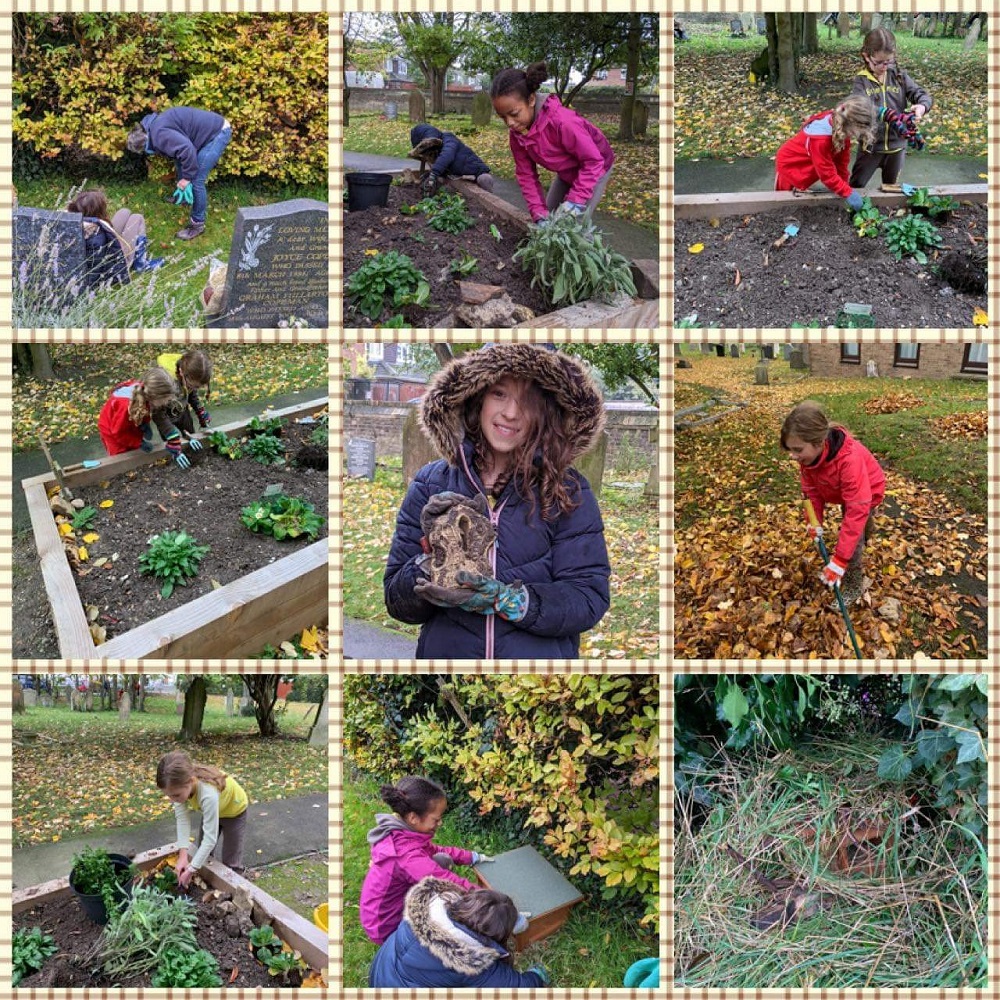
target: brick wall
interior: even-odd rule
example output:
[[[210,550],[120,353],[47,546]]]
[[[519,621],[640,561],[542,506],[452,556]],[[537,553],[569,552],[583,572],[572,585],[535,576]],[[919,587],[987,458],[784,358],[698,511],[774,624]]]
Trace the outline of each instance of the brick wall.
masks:
[[[923,343],[919,345],[919,364],[915,367],[909,365],[901,366],[894,364],[895,345],[891,343],[870,343],[860,342],[860,364],[841,363],[841,344],[811,344],[807,347],[809,368],[814,376],[843,378],[852,377],[866,377],[868,360],[875,360],[880,377],[897,378],[945,378],[958,377],[986,379],[987,375],[961,371],[965,350],[965,344],[945,344]]]
[[[402,450],[402,430],[404,421],[411,407],[379,404],[368,401],[346,400],[344,406],[344,439],[356,437],[376,440],[376,456],[399,456]],[[615,407],[608,410],[607,430],[608,436],[608,467],[613,467],[615,457],[624,440],[629,437],[633,449],[651,460],[657,445],[658,412],[644,409],[620,409]]]

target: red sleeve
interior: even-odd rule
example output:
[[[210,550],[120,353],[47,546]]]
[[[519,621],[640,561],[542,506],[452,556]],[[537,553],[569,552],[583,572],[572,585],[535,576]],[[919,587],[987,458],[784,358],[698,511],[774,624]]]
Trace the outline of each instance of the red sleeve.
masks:
[[[847,164],[850,154],[850,142],[845,143],[845,147],[838,154],[834,153],[831,136],[810,136],[808,144],[809,154],[819,179],[830,191],[844,198],[848,197],[852,190],[847,181]]]
[[[844,514],[836,548],[833,554],[835,559],[844,566],[849,562],[863,533],[872,505],[872,490],[864,458],[860,453],[854,452],[840,462],[840,481],[842,502],[844,506]]]

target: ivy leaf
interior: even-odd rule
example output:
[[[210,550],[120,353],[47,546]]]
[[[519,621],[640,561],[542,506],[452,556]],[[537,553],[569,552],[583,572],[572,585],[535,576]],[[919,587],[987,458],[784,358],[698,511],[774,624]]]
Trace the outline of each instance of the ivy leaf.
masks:
[[[939,761],[942,756],[954,748],[954,741],[946,729],[922,730],[917,737],[915,757],[916,763],[930,769]]]
[[[960,764],[975,761],[986,761],[983,739],[976,733],[962,730],[956,733],[955,740],[960,748],[956,763]]]
[[[943,677],[937,687],[939,691],[959,692],[976,685],[978,675],[966,674],[960,675],[947,675]]]
[[[901,744],[894,744],[884,751],[878,762],[878,777],[884,780],[900,782],[906,779],[912,771],[913,765]]]
[[[736,683],[731,683],[722,703],[722,711],[724,716],[733,728],[737,728],[749,710],[749,705],[744,695]]]

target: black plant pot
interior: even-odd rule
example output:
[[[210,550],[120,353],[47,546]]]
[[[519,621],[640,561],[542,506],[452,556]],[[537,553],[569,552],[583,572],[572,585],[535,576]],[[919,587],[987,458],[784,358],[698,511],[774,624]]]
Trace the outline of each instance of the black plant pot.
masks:
[[[930,212],[929,206],[925,205],[912,205],[908,207],[913,214],[925,216],[929,216]]]
[[[943,224],[948,222],[952,216],[952,210],[946,209],[930,215],[931,221],[937,224]]]
[[[71,888],[88,918],[100,925],[105,925],[109,918],[102,895],[83,894],[79,891],[74,883],[74,872],[70,873],[69,883]],[[116,873],[126,871],[132,864],[131,860],[123,855],[111,853],[109,857]],[[120,884],[118,890],[121,898],[120,905],[124,904],[132,895],[132,882],[128,881],[124,885]]]
[[[383,206],[387,205],[389,189],[392,181],[392,175],[387,173],[350,172],[345,174],[348,194],[348,212],[360,211],[372,207]]]

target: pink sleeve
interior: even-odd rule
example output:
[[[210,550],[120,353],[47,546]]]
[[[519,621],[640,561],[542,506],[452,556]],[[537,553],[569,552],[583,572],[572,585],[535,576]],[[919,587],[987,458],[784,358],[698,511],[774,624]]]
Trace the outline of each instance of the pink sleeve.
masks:
[[[578,204],[586,204],[592,196],[597,183],[605,172],[604,159],[589,133],[584,126],[582,120],[567,122],[560,130],[560,137],[566,150],[576,157],[580,164],[579,169],[565,200]]]
[[[477,886],[439,865],[427,854],[419,849],[400,856],[399,861],[400,866],[415,883],[427,877],[434,877],[448,880],[466,889],[477,889]],[[471,863],[471,853],[455,848],[444,848],[434,845],[435,850],[448,854],[463,864]],[[456,854],[468,859],[463,862]]]
[[[528,209],[533,221],[537,221],[548,214],[545,202],[545,195],[538,176],[536,165],[517,142],[513,132],[510,137],[510,147],[515,163],[515,175]]]
[[[446,853],[459,864],[467,866],[473,864],[473,852],[463,849],[454,847],[435,845],[432,846],[435,852]]]
[[[832,141],[829,137],[811,136],[809,144],[810,156],[819,179],[830,191],[844,198],[849,197],[852,189],[847,182],[846,169],[843,177],[838,170],[838,165],[834,155]],[[845,144],[846,153],[849,158],[849,147]]]

